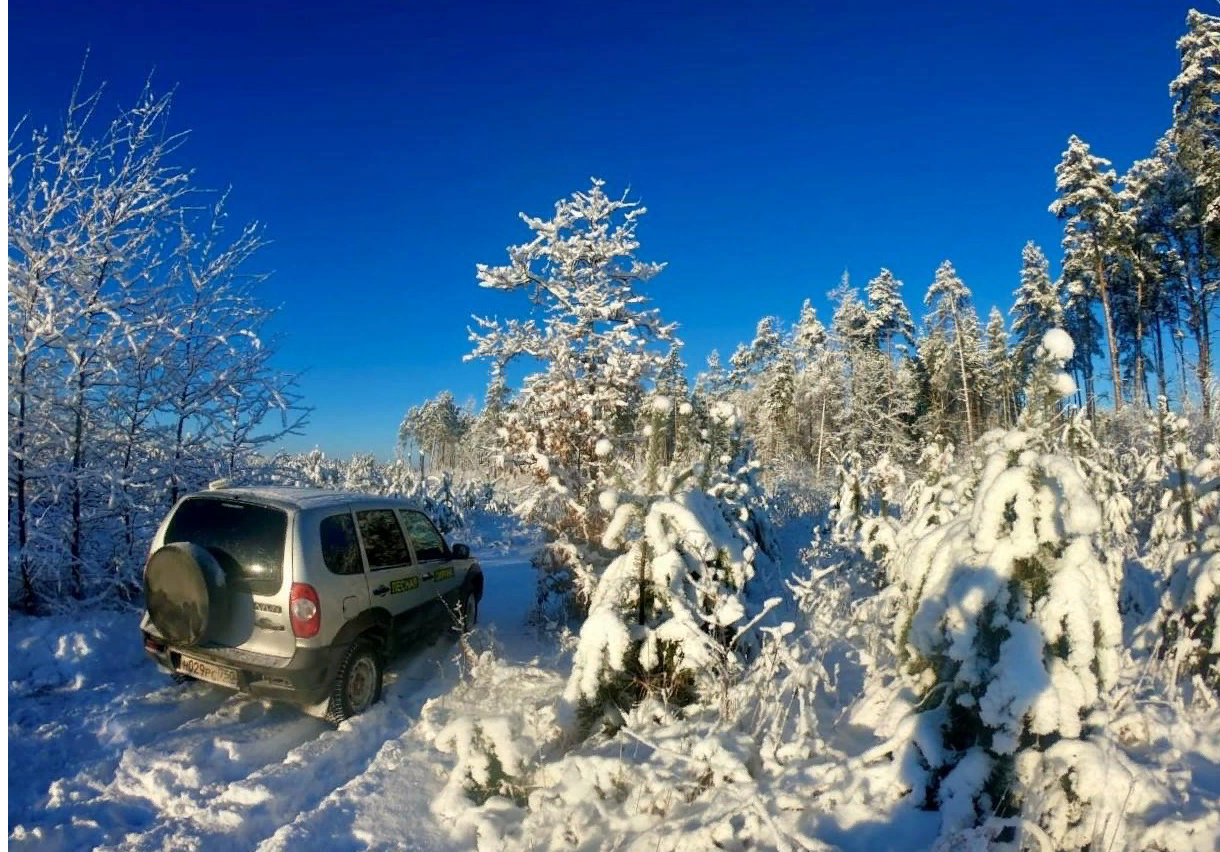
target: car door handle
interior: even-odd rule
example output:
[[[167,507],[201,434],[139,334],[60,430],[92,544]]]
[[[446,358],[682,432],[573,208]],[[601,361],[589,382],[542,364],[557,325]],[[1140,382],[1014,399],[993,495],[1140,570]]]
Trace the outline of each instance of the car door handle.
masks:
[[[388,586],[382,585],[377,587],[372,590],[372,594],[376,596],[384,596],[390,591]]]

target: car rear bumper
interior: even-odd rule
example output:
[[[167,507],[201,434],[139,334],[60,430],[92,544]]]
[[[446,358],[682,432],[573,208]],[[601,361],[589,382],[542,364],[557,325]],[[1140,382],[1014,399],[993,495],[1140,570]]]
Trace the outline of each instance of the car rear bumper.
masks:
[[[324,648],[297,648],[292,658],[258,663],[248,657],[242,658],[205,647],[177,647],[146,631],[141,631],[145,652],[164,670],[173,673],[181,672],[181,661],[183,654],[236,672],[236,684],[216,684],[237,691],[308,706],[318,704],[329,696],[334,679],[348,645],[334,645]]]

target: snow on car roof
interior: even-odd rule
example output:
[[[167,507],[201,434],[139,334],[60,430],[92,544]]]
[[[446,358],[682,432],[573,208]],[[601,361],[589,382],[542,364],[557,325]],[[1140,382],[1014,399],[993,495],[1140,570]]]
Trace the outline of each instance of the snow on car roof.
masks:
[[[199,492],[193,496],[229,497],[264,503],[278,507],[301,510],[343,506],[355,501],[376,501],[396,505],[406,505],[401,499],[357,492],[301,487],[279,486],[252,486],[248,487],[226,487]]]

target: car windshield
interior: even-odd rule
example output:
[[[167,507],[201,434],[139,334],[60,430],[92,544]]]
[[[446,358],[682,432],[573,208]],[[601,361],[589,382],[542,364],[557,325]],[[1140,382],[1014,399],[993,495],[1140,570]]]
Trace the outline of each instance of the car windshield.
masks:
[[[176,511],[167,528],[165,543],[189,542],[205,548],[217,559],[229,581],[256,594],[273,594],[279,590],[282,582],[282,566],[288,517],[284,511],[264,506],[211,498],[187,498]]]

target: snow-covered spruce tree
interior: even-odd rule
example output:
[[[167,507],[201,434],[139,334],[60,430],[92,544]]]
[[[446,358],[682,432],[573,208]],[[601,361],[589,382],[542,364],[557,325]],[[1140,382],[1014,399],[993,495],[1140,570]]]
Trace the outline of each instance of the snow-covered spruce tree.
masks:
[[[949,832],[981,824],[993,815],[1010,816],[1021,810],[1039,823],[1061,849],[1087,849],[1095,827],[1111,815],[1098,813],[1097,746],[1090,741],[1095,716],[1116,676],[1121,628],[1114,585],[1101,556],[1102,515],[1087,480],[1073,460],[1052,451],[1058,400],[1072,390],[1071,378],[1059,371],[1072,354],[1072,341],[1062,330],[1053,329],[1045,334],[1027,396],[1029,402],[1017,429],[986,435],[984,468],[970,510],[919,540],[904,567],[903,587],[907,597],[903,639],[909,667],[926,689],[922,716],[912,743],[927,776],[912,792],[942,813],[942,830]]]
[[[895,533],[897,525],[890,511],[901,507],[906,475],[887,453],[882,453],[875,465],[865,469],[860,453],[848,451],[837,466],[838,491],[828,517],[831,542],[849,553],[863,558],[872,582],[879,584],[883,579],[883,566],[896,550]]]
[[[1011,428],[1015,423],[1018,409],[1017,402],[1017,388],[1015,381],[1011,350],[1008,344],[1008,334],[1003,316],[999,309],[992,306],[985,329],[984,366],[980,395],[986,425],[996,428]]]
[[[543,528],[549,540],[536,561],[542,569],[540,594],[569,593],[578,606],[587,603],[610,554],[600,545],[608,514],[597,498],[622,475],[640,401],[663,364],[675,326],[663,323],[656,309],[647,308],[639,288],[661,271],[663,265],[636,260],[636,226],[645,209],[626,197],[614,199],[603,190],[604,181],[594,180],[591,189],[557,202],[553,218],[521,217],[535,235],[529,242],[510,248],[508,265],[476,267],[480,287],[525,295],[532,308],[532,318],[502,320],[477,317],[470,338],[475,347],[466,359],[488,358],[494,375],[515,359],[528,359],[540,368],[526,377],[496,436],[507,466],[528,478],[519,499],[518,514]]]
[[[1064,311],[1058,288],[1050,277],[1048,261],[1042,249],[1031,240],[1023,247],[1020,283],[1014,294],[1015,300],[1010,312],[1012,316],[1012,332],[1015,339],[1012,355],[1018,388],[1022,389],[1027,385],[1035,363],[1035,354],[1046,331],[1064,325]]]
[[[458,449],[466,432],[471,428],[473,418],[471,414],[459,407],[451,392],[445,389],[435,397],[409,409],[400,424],[398,436],[399,451],[406,454],[412,447],[420,453],[420,471],[444,469],[453,470],[458,462]]]
[[[959,277],[951,263],[946,259],[938,268],[933,282],[925,295],[925,304],[929,310],[927,321],[929,330],[941,334],[951,349],[957,388],[944,390],[959,396],[961,409],[964,413],[966,426],[965,436],[968,444],[972,444],[978,431],[976,427],[977,391],[974,380],[980,371],[981,361],[981,328],[971,300],[971,291]]]
[[[703,459],[695,463],[665,464],[665,426],[674,407],[671,398],[657,395],[647,401],[646,461],[631,481],[603,490],[599,502],[614,515],[603,536],[603,546],[621,552],[599,576],[579,638],[562,704],[570,735],[584,736],[601,720],[617,727],[622,712],[649,695],[678,706],[725,695],[746,657],[756,651],[761,636],[753,628],[777,598],[759,604],[748,588],[772,569],[773,539],[762,508],[739,412],[727,403],[714,403],[702,435]],[[693,429],[691,405],[682,403],[677,411],[678,429]],[[606,454],[613,452],[607,441],[598,448]]]
[[[1187,442],[1189,426],[1185,418],[1169,413],[1162,399],[1162,420],[1168,437],[1166,475],[1161,508],[1154,520],[1145,562],[1165,583],[1158,622],[1162,654],[1171,661],[1173,680],[1197,677],[1210,689],[1220,694],[1220,520],[1220,452],[1213,443],[1205,446],[1202,458],[1196,459]]]
[[[885,580],[887,569],[897,552],[897,533],[899,526],[897,511],[901,508],[906,488],[906,475],[902,468],[894,462],[888,453],[883,453],[865,474],[864,484],[870,497],[870,510],[860,527],[858,546],[866,556],[880,567],[877,578],[879,584]]]
[[[1083,267],[1087,267],[1092,290],[1089,296],[1101,303],[1116,411],[1123,406],[1123,385],[1108,271],[1110,265],[1109,254],[1113,251],[1120,209],[1114,186],[1117,178],[1109,160],[1093,155],[1088,144],[1072,135],[1056,169],[1057,187],[1060,197],[1050,205],[1050,211],[1067,222],[1064,250],[1078,253]]]
[[[1174,118],[1171,130],[1176,163],[1183,173],[1185,191],[1176,200],[1173,226],[1183,266],[1182,294],[1185,324],[1196,344],[1196,374],[1204,420],[1210,424],[1212,416],[1212,346],[1210,326],[1217,299],[1214,271],[1220,251],[1220,18],[1191,9],[1187,16],[1187,32],[1178,42],[1182,70],[1169,87],[1175,99]]]
[[[843,454],[836,468],[837,492],[828,517],[832,539],[839,544],[855,544],[858,539],[868,500],[864,479],[865,472],[863,460],[859,452],[852,449]]]
[[[927,534],[957,517],[968,507],[973,485],[972,478],[958,469],[954,446],[939,435],[925,444],[915,467],[924,474],[907,487],[902,509],[901,521],[895,534],[895,552],[887,563],[887,577],[890,582],[902,582],[904,566],[911,550],[917,542]]]
[[[1089,483],[1091,491],[1102,512],[1102,531],[1103,555],[1107,558],[1114,582],[1120,584],[1124,557],[1134,555],[1136,543],[1132,530],[1132,502],[1127,495],[1128,483],[1122,474],[1114,450],[1102,446],[1094,434],[1093,426],[1083,410],[1077,410],[1066,419],[1060,438],[1063,452],[1077,463]]]

